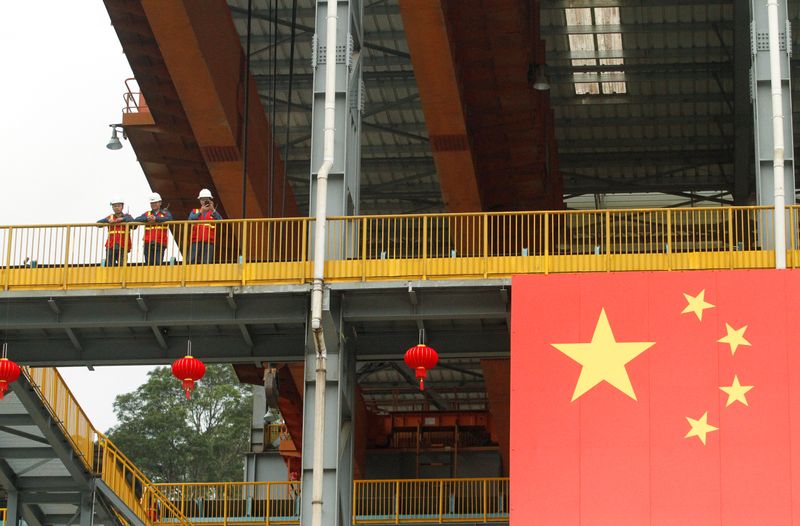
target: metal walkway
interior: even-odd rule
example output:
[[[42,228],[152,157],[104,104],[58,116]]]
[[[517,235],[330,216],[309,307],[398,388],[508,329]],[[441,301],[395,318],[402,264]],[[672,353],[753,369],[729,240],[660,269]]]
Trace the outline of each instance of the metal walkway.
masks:
[[[329,218],[325,270],[327,283],[348,283],[413,280],[478,280],[509,277],[515,274],[571,272],[759,268],[774,268],[775,258],[772,237],[773,209],[765,207],[710,208],[535,212],[340,217]],[[311,281],[313,254],[308,241],[315,224],[312,218],[232,220],[215,222],[216,248],[191,264],[183,256],[191,253],[190,232],[198,223],[183,221],[168,224],[170,238],[160,265],[143,265],[143,228],[133,223],[125,224],[132,248],[115,267],[106,264],[113,259],[113,249],[105,249],[107,229],[94,224],[19,226],[0,227],[0,287],[10,291],[267,285],[305,284]],[[787,266],[800,268],[800,207],[792,206],[786,208],[788,241]]]

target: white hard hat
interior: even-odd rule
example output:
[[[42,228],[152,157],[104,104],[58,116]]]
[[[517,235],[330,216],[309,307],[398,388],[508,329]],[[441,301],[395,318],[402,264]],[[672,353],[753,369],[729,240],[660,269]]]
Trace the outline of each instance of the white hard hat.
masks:
[[[149,198],[149,202],[152,203],[163,201],[159,193],[152,193]]]
[[[209,189],[204,188],[199,192],[198,199],[204,198],[208,198],[210,199],[214,197],[212,195]]]
[[[124,200],[120,198],[114,198],[110,201],[110,205],[119,204],[124,204]]]

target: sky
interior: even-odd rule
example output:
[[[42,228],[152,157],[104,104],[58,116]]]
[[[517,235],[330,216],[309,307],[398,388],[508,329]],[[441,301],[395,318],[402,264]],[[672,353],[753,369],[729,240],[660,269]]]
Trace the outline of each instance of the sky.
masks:
[[[2,118],[0,122],[0,172],[4,201],[0,211],[0,225],[92,222],[110,213],[109,200],[118,195],[123,196],[133,215],[148,211],[149,186],[129,144],[123,141],[123,150],[113,151],[104,148],[110,136],[109,124],[121,120],[126,78],[133,77],[102,0],[83,1],[41,0],[36,2],[4,2],[0,25],[0,49]],[[81,368],[59,368],[69,386],[97,429],[105,431],[115,423],[112,406],[116,395],[132,391],[145,380],[149,367],[97,367],[94,372]]]

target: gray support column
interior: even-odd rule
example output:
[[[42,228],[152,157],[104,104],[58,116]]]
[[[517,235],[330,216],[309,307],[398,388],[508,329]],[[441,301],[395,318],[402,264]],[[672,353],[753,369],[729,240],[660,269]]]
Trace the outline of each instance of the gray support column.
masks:
[[[751,204],[750,199],[752,190],[751,176],[753,172],[753,110],[751,100],[750,70],[751,64],[751,33],[750,0],[735,0],[734,9],[734,129],[735,142],[734,147],[734,182],[733,193],[734,203],[739,206]]]
[[[323,303],[323,323],[328,354],[327,359],[325,414],[323,497],[323,526],[349,526],[352,516],[352,472],[353,442],[352,437],[354,388],[355,382],[355,353],[352,347],[346,344],[341,333],[341,312],[338,305],[331,305],[330,292],[326,290]],[[311,523],[313,450],[315,439],[314,435],[316,352],[312,338],[309,332],[306,354],[305,376],[303,452],[302,501],[301,525],[306,526]]]
[[[771,95],[767,3],[763,0],[751,0],[752,32],[751,40],[754,120],[755,140],[757,205],[774,205],[773,176],[774,145],[772,127],[772,99]],[[781,0],[778,7],[780,20],[781,76],[783,93],[784,135],[785,154],[784,173],[778,175],[784,177],[785,185],[786,205],[795,204],[794,156],[791,96],[790,69],[791,40],[787,43],[787,34],[790,38],[786,0]]]
[[[329,174],[328,185],[327,210],[329,216],[358,215],[359,209],[360,136],[362,102],[360,49],[363,40],[362,17],[362,0],[340,0],[338,9],[337,42],[336,120],[335,129],[334,165]],[[324,112],[326,61],[326,32],[327,0],[317,0],[315,33],[312,46],[313,88],[310,191],[309,212],[313,215],[316,205],[316,177],[323,160]]]
[[[81,496],[80,505],[80,509],[79,522],[80,526],[92,526],[93,521],[92,518],[94,510],[93,509],[93,494],[85,494]]]
[[[19,500],[19,495],[17,491],[9,490],[7,493],[7,509],[6,513],[5,526],[18,526],[19,524],[20,513]]]

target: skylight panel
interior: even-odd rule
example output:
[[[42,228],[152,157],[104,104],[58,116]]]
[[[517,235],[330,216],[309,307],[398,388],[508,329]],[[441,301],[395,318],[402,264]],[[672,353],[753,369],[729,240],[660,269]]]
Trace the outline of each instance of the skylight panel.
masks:
[[[619,55],[620,58],[583,58],[570,60],[573,66],[582,67],[583,71],[574,73],[573,79],[576,95],[618,94],[627,92],[626,82],[618,80],[603,81],[604,77],[611,79],[618,79],[624,76],[623,70],[615,70],[601,66],[623,65],[624,61],[621,57],[622,43],[622,36],[620,32],[598,31],[596,26],[612,27],[620,24],[619,7],[610,7],[606,8],[589,8],[565,9],[565,14],[567,26],[576,27],[590,26],[585,34],[577,31],[568,35],[570,50],[579,55],[599,55],[597,51],[612,52],[605,55]],[[593,71],[592,66],[598,66]],[[618,54],[612,51],[621,51]]]

